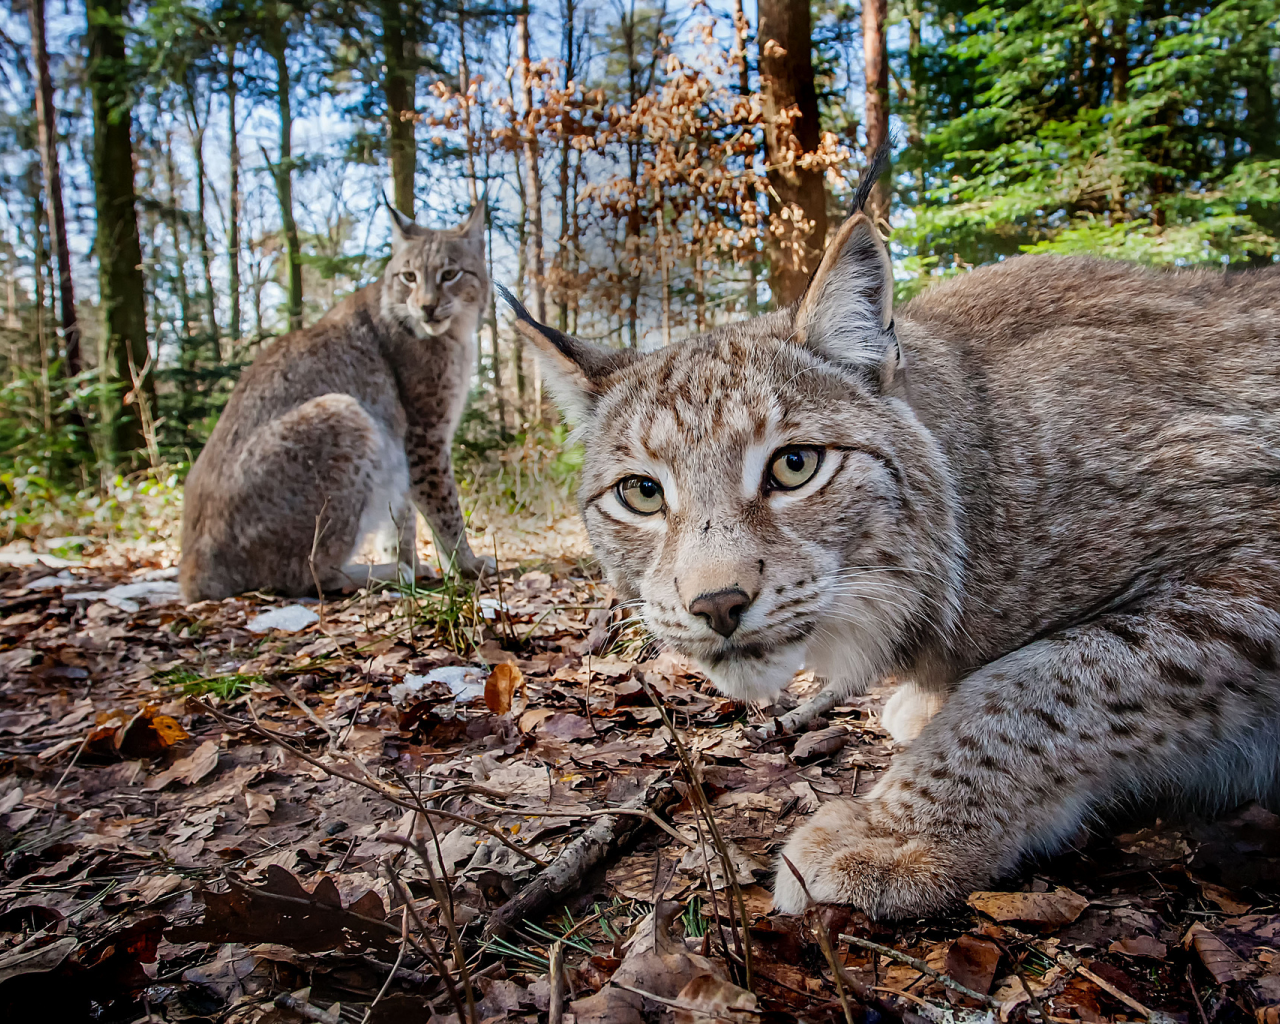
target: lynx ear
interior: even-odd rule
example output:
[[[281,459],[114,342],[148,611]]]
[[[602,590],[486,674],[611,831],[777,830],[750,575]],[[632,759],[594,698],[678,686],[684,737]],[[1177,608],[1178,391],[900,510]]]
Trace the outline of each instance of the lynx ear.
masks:
[[[410,239],[418,234],[420,230],[413,218],[396,209],[386,198],[384,193],[383,200],[388,212],[391,223],[393,251],[399,251]]]
[[[568,420],[578,426],[589,419],[601,394],[604,380],[612,373],[630,363],[635,357],[631,351],[607,349],[584,341],[537,322],[513,294],[501,284],[495,284],[498,293],[510,307],[515,317],[514,326],[519,333],[534,345],[540,363],[557,403]]]
[[[460,236],[473,242],[482,242],[484,233],[486,218],[486,198],[481,198],[468,214],[462,223],[455,229]]]
[[[901,351],[892,330],[893,277],[890,256],[871,219],[862,211],[880,174],[888,162],[892,140],[887,138],[874,154],[859,183],[854,200],[854,214],[843,223],[826,251],[802,298],[795,319],[795,340],[837,363],[868,368],[879,368],[881,381],[886,387],[899,378],[903,369]]]
[[[867,214],[858,211],[844,223],[827,249],[798,307],[795,323],[795,340],[836,362],[855,365],[878,364],[884,356],[888,329],[892,321],[893,278],[889,255]]]

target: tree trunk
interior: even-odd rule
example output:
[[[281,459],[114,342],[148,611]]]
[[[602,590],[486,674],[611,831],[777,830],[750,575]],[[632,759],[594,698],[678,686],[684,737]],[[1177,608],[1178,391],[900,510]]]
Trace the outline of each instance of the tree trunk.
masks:
[[[771,224],[770,286],[776,306],[787,305],[800,297],[820,257],[827,229],[826,197],[822,173],[814,170],[800,170],[793,161],[790,144],[792,134],[803,154],[817,151],[820,141],[819,111],[812,59],[811,18],[809,0],[760,0],[758,29],[759,61],[765,113],[765,142],[770,167],[768,181],[783,205],[796,204],[810,225],[802,239],[802,252],[795,253],[784,250],[788,222],[779,220]],[[798,109],[799,121],[788,131],[783,113],[793,106]],[[778,230],[785,232],[781,240],[773,233]],[[771,221],[781,211],[771,210]]]
[[[864,0],[862,11],[864,58],[866,72],[865,93],[865,124],[868,162],[889,134],[889,71],[886,30],[887,0]],[[867,203],[867,213],[887,237],[890,193],[887,168],[880,178]]]
[[[742,0],[734,0],[734,48],[731,55],[737,64],[738,74],[738,91],[740,98],[749,99],[751,94],[747,48],[749,33],[749,23],[744,12]],[[753,257],[748,264],[749,272],[747,303],[748,315],[754,317],[758,312],[757,280],[759,272],[758,261]],[[753,128],[749,134],[753,142],[744,155],[745,165],[748,170],[753,167],[757,150]],[[757,189],[754,197],[758,232],[760,224],[759,218],[762,205],[762,198]]]
[[[280,127],[279,155],[274,171],[285,239],[287,264],[288,321],[290,330],[301,330],[303,298],[301,252],[293,209],[291,138],[292,125],[291,102],[291,78],[287,61],[287,38],[284,23],[275,23],[266,34],[266,48],[274,60],[277,73],[276,94]]]
[[[211,254],[208,242],[206,197],[207,189],[204,149],[204,140],[208,114],[208,109],[202,122],[200,116],[193,82],[189,78],[185,85],[184,96],[192,142],[196,195],[196,219],[194,227],[195,240],[198,246],[202,273],[205,303],[205,313],[213,351],[216,355],[218,351],[219,328],[217,322],[216,295],[212,281]]]
[[[42,165],[51,242],[56,262],[60,315],[63,333],[63,371],[68,377],[81,373],[80,331],[77,320],[72,274],[69,254],[57,143],[56,111],[46,43],[44,0],[30,0],[28,8],[32,39],[33,63],[37,81],[35,95],[39,146]]]
[[[238,91],[236,60],[237,44],[233,42],[227,46],[227,84],[229,144],[228,227],[229,294],[230,306],[230,344],[233,352],[239,346],[242,332],[240,299],[241,291],[240,246],[240,188],[239,183],[240,161],[236,104]]]
[[[388,121],[388,147],[396,208],[410,216],[415,212],[414,184],[416,175],[416,153],[415,128],[417,59],[415,48],[408,45],[412,40],[412,33],[407,23],[400,0],[381,0],[382,48],[385,67],[384,89]]]
[[[140,452],[146,445],[143,424],[142,404],[149,406],[154,397],[153,378],[149,372],[145,304],[145,287],[136,206],[127,67],[123,32],[124,0],[87,0],[88,85],[92,98],[94,129],[93,173],[96,193],[97,234],[94,247],[100,270],[100,292],[106,328],[103,363],[111,363],[124,388],[124,404],[104,410],[116,454]]]
[[[519,208],[516,226],[517,232],[517,269],[515,288],[517,297],[523,304],[527,304],[528,298],[525,284],[527,276],[529,205],[526,191],[527,179],[523,171],[522,154],[520,148],[515,148],[512,153],[518,187]],[[516,394],[515,427],[517,431],[524,429],[526,410],[526,382],[524,370],[522,337],[517,331],[512,338],[511,355]],[[508,81],[512,127],[518,131],[519,118],[513,75]],[[507,56],[510,63],[510,47],[508,38]]]
[[[518,59],[520,65],[525,114],[524,133],[524,150],[530,223],[530,236],[531,250],[528,270],[533,285],[533,314],[539,322],[545,322],[545,298],[542,199],[535,112],[533,101],[529,40],[528,5],[517,19]],[[542,421],[542,394],[540,370],[535,362],[534,393],[534,421]]]

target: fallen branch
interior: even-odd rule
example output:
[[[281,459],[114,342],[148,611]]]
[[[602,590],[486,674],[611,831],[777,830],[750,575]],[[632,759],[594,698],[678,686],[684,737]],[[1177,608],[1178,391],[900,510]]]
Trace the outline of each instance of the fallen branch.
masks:
[[[551,903],[561,901],[583,883],[590,871],[625,844],[639,828],[645,817],[629,814],[617,813],[603,816],[562,851],[559,856],[519,893],[496,911],[490,918],[485,930],[486,935],[501,938],[509,936],[515,927],[527,919],[539,917]],[[677,799],[674,789],[665,779],[651,785],[646,792],[629,801],[625,807],[635,810],[645,809],[656,815]]]
[[[504,814],[527,817],[560,817],[564,818],[585,817],[603,817],[611,815],[632,815],[644,818],[685,846],[690,849],[697,849],[698,845],[681,834],[673,827],[647,808],[620,807],[616,808],[570,810],[562,811],[506,807],[492,804],[471,795],[471,802],[490,810]]]
[[[794,733],[817,718],[829,712],[841,703],[849,694],[848,690],[830,682],[826,687],[808,701],[780,717],[765,724],[756,731],[765,740]]]

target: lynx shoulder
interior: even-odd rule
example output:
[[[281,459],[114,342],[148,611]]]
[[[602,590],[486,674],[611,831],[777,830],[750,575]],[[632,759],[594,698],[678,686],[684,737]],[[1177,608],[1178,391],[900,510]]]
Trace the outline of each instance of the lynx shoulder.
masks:
[[[1019,257],[934,287],[893,315],[890,260],[870,221],[860,211],[842,226],[799,304],[647,355],[603,350],[533,322],[516,303],[519,330],[538,347],[551,383],[585,443],[581,512],[611,580],[660,640],[694,658],[722,691],[748,701],[773,697],[803,664],[848,693],[890,674],[915,681],[888,717],[916,738],[866,797],[828,804],[792,835],[784,851],[817,901],[851,902],[876,915],[911,915],[939,908],[1071,836],[1100,807],[1135,796],[1197,794],[1217,800],[1252,797],[1276,782],[1280,753],[1280,272],[1161,271],[1085,258]],[[785,869],[777,875],[775,904],[794,913],[806,903],[800,883]]]
[[[462,413],[475,356],[475,328],[490,291],[484,256],[484,210],[478,205],[460,227],[442,231],[425,229],[393,210],[393,254],[382,280],[346,299],[311,327],[284,336],[267,348],[244,374],[186,481],[180,581],[187,600],[220,598],[255,588],[295,595],[376,579],[393,579],[416,574],[416,507],[430,523],[442,553],[466,573],[480,573],[487,563],[473,554],[466,539],[450,459],[451,440]]]

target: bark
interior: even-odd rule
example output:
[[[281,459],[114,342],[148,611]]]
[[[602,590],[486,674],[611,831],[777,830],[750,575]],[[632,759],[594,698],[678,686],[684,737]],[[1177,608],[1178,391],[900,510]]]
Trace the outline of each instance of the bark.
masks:
[[[117,407],[113,401],[103,417],[111,424],[111,436],[116,454],[139,452],[146,447],[140,404],[154,401],[154,387],[148,364],[144,281],[136,207],[132,139],[131,101],[128,90],[123,30],[124,0],[87,0],[88,85],[92,100],[94,128],[94,172],[97,224],[95,248],[100,274],[100,293],[106,329],[105,359],[124,386],[124,403]]]
[[[533,314],[539,322],[545,322],[545,299],[542,199],[536,131],[536,114],[533,103],[529,40],[528,6],[517,18],[518,59],[520,67],[525,113],[524,136],[524,150],[529,227],[530,256],[527,270],[532,280],[533,296]],[[540,422],[542,418],[541,374],[535,362],[534,393],[534,420]]]
[[[284,22],[275,22],[265,34],[265,45],[276,66],[276,96],[280,129],[279,152],[277,161],[273,168],[282,220],[282,227],[285,239],[289,330],[299,330],[302,326],[303,291],[301,253],[293,205],[291,139],[292,124],[291,101],[292,85],[287,56],[287,30]]]
[[[751,94],[747,50],[749,30],[749,23],[745,15],[742,0],[734,0],[734,49],[731,55],[737,64],[738,74],[738,94],[748,100]],[[749,315],[753,317],[758,313],[757,281],[760,267],[757,260],[753,259],[748,263],[749,273],[747,300],[747,310]],[[751,147],[744,153],[745,164],[748,169],[754,166],[756,151],[754,131],[750,135],[752,140]],[[755,195],[757,218],[763,206],[762,198],[758,190]]]
[[[190,307],[184,262],[185,249],[180,231],[179,199],[177,193],[176,169],[173,158],[172,137],[167,137],[164,162],[169,196],[168,220],[175,256],[176,278],[175,282],[179,297],[180,317],[178,334],[179,368],[183,373],[178,382],[180,397],[180,425],[185,435],[190,419],[190,393],[193,381],[194,355],[191,346]]]
[[[412,31],[399,0],[381,0],[382,49],[385,68],[384,89],[388,121],[388,145],[395,207],[412,217],[415,210],[414,184],[416,175],[415,113],[416,109],[416,81],[418,66]]]
[[[802,154],[816,152],[820,141],[819,111],[812,59],[811,14],[808,0],[760,0],[758,38],[760,49],[759,59],[765,118],[765,142],[770,169],[767,178],[784,207],[792,203],[799,207],[810,226],[804,237],[804,250],[798,262],[780,246],[772,228],[788,233],[789,221],[770,225],[770,284],[775,305],[782,306],[799,299],[821,255],[827,229],[826,196],[821,171],[801,169],[795,164],[791,148],[792,137]],[[794,107],[799,117],[788,131],[786,124],[786,112]]]
[[[524,174],[521,149],[517,148],[512,153],[518,186],[519,211],[517,221],[517,272],[514,290],[522,304],[529,305],[526,287],[527,269],[529,204],[526,192],[527,179]],[[516,430],[522,429],[525,413],[526,381],[524,371],[522,338],[517,332],[512,339],[511,357],[516,387]],[[513,120],[518,116],[514,113],[517,109],[514,79],[514,75],[507,79]],[[508,42],[508,61],[510,58],[510,50]]]
[[[865,125],[868,162],[889,134],[889,69],[886,32],[887,0],[864,0],[862,11],[864,58],[866,72],[865,95]],[[866,204],[867,212],[875,223],[881,227],[882,234],[887,234],[890,196],[889,187],[889,174],[887,168],[881,175]]]
[[[28,9],[32,40],[33,64],[36,76],[36,109],[39,144],[51,241],[56,263],[60,317],[62,326],[64,372],[68,377],[81,373],[80,331],[75,308],[74,288],[68,246],[57,142],[56,111],[46,43],[44,0],[30,0]]]
[[[205,120],[201,120],[193,82],[189,79],[185,84],[184,97],[191,135],[195,176],[196,202],[196,215],[194,229],[195,240],[198,246],[202,273],[205,303],[205,313],[214,351],[218,349],[219,326],[217,322],[216,295],[212,281],[211,254],[208,242],[206,197],[207,185],[204,152],[204,141],[208,112]]]
[[[571,256],[569,245],[571,199],[570,194],[570,164],[569,125],[564,122],[560,139],[559,182],[560,228],[556,258],[560,284],[560,293],[558,297],[558,328],[563,331],[569,331],[568,273]],[[564,23],[563,36],[563,53],[564,67],[563,88],[565,92],[565,116],[567,121],[567,97],[569,85],[573,81],[575,58],[574,54],[576,10],[574,0],[563,0],[562,13]]]
[[[241,291],[240,244],[240,187],[239,183],[240,163],[237,116],[237,101],[238,89],[236,61],[237,43],[233,42],[227,46],[227,84],[229,144],[228,227],[229,294],[230,304],[230,342],[233,349],[239,345],[242,331],[240,297]]]
[[[470,200],[473,206],[480,200],[477,185],[475,157],[475,144],[471,121],[470,93],[469,89],[471,80],[466,45],[466,26],[465,17],[460,7],[458,17],[458,24],[460,51],[459,76],[459,86],[462,106],[466,152],[466,165]]]

